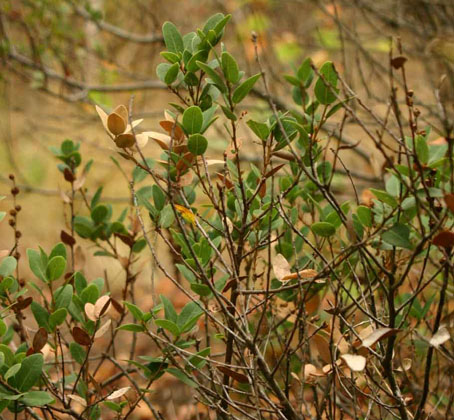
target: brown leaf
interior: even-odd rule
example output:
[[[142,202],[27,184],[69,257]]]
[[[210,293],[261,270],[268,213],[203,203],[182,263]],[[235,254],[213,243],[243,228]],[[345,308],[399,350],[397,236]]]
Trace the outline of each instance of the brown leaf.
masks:
[[[230,180],[221,173],[217,172],[216,174],[217,176],[220,180],[225,186],[228,190],[233,189],[234,185],[231,180]]]
[[[72,247],[75,245],[76,241],[74,237],[63,230],[61,230],[60,238],[63,243],[71,247]]]
[[[126,108],[123,104],[120,104],[114,109],[112,113],[114,113],[118,115],[126,122],[128,122],[129,118],[128,112]]]
[[[331,363],[331,358],[330,347],[328,341],[323,337],[319,334],[317,334],[310,339],[310,341],[314,343],[316,347],[320,357],[321,358],[323,362],[328,364]]]
[[[225,366],[218,366],[217,368],[223,373],[228,376],[236,380],[241,383],[247,383],[249,382],[247,376],[241,373],[235,371]]]
[[[175,123],[171,121],[160,121],[160,123],[159,123],[164,130],[168,132],[169,136],[173,135],[173,139],[178,143],[185,139],[185,135],[182,129]]]
[[[454,213],[454,194],[445,194],[444,199],[445,202],[450,211]]]
[[[109,115],[107,119],[107,125],[110,132],[116,136],[117,136],[125,132],[127,126],[127,122],[123,117],[118,114],[114,112],[110,114]]]
[[[385,327],[384,327],[383,328],[379,328],[374,331],[365,338],[362,341],[363,348],[364,347],[372,347],[375,343],[392,335],[396,334],[401,330],[397,329]]]
[[[287,164],[280,164],[266,173],[265,176],[266,179],[272,176],[276,173],[283,167]]]
[[[391,65],[396,69],[398,69],[402,67],[407,60],[407,58],[403,56],[398,56],[391,59]]]
[[[19,297],[17,301],[13,306],[12,304],[12,309],[15,311],[19,311],[24,309],[26,308],[32,303],[33,299],[34,298],[30,297],[24,299],[21,297]]]
[[[48,335],[47,331],[43,328],[41,327],[36,333],[33,340],[33,348],[35,352],[37,352],[41,350],[46,344],[47,343]]]
[[[69,182],[71,183],[74,182],[75,178],[74,174],[69,168],[65,168],[63,173],[64,175],[64,179]]]
[[[437,246],[439,247],[446,248],[450,248],[454,246],[454,232],[453,232],[445,230],[439,233],[433,238],[432,243]]]
[[[87,332],[84,330],[78,327],[74,327],[72,331],[72,335],[75,341],[79,344],[85,346],[89,346],[91,343],[91,339]]]
[[[111,298],[110,302],[116,311],[121,315],[124,313],[124,309],[122,305],[116,300],[112,298]]]
[[[135,138],[133,134],[129,133],[127,134],[121,134],[115,137],[114,141],[118,148],[125,148],[134,146],[135,142]]]

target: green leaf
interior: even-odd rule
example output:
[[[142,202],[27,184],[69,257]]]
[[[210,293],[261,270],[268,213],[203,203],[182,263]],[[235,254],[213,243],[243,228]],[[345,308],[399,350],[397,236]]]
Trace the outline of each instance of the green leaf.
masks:
[[[197,66],[206,73],[207,76],[211,79],[214,84],[221,92],[225,93],[227,90],[227,88],[224,82],[219,74],[211,67],[207,64],[201,61],[197,61]]]
[[[88,303],[92,303],[93,304],[98,300],[99,296],[99,291],[98,287],[94,284],[90,284],[84,289],[80,295],[81,300],[84,304]]]
[[[39,327],[45,328],[48,332],[52,331],[50,330],[49,321],[49,314],[47,310],[45,308],[35,301],[34,300],[31,304],[31,309],[37,323]]]
[[[29,266],[32,272],[40,279],[45,282],[47,282],[45,271],[45,267],[43,266],[41,256],[39,252],[35,250],[31,249],[27,249],[27,254],[29,262]]]
[[[71,302],[73,294],[73,289],[72,285],[68,284],[67,285],[60,287],[62,288],[57,289],[54,295],[55,299],[55,306],[57,309],[60,308],[67,308]]]
[[[161,80],[164,84],[165,82],[165,78],[167,73],[171,66],[170,64],[166,63],[160,63],[157,67],[156,69],[156,73],[160,81]]]
[[[0,354],[1,352],[4,356],[4,362],[5,362],[7,366],[12,366],[10,365],[14,364],[14,355],[12,351],[8,346],[4,344],[0,344]]]
[[[91,212],[91,217],[93,221],[97,224],[104,222],[107,217],[109,213],[107,206],[100,204],[93,208]]]
[[[370,190],[379,200],[388,205],[394,208],[398,204],[395,198],[388,193],[384,191],[371,188]]]
[[[247,79],[240,85],[236,88],[234,92],[232,97],[232,101],[237,104],[241,102],[248,94],[251,90],[259,78],[260,78],[261,74],[259,73]]]
[[[420,163],[425,164],[427,164],[429,160],[429,148],[426,140],[423,136],[419,135],[417,135],[415,141],[415,151]]]
[[[191,290],[192,290],[199,295],[205,297],[211,295],[211,290],[207,285],[203,284],[196,283],[192,283],[190,286]]]
[[[135,305],[131,303],[125,301],[123,302],[128,309],[129,311],[137,321],[141,321],[143,318],[143,314],[142,310]]]
[[[28,391],[39,379],[41,375],[44,361],[43,360],[43,356],[38,353],[37,354],[33,354],[25,358],[22,362],[20,370],[17,373],[14,378],[14,386],[20,391]]]
[[[177,324],[177,320],[178,316],[171,301],[164,296],[165,295],[160,295],[161,302],[163,303],[165,314],[165,319],[169,320]]]
[[[7,329],[7,327],[4,321],[2,320],[4,319],[0,319],[0,337],[4,335],[6,333]]]
[[[207,140],[203,135],[199,134],[194,134],[189,137],[188,142],[188,149],[192,154],[197,155],[203,155],[207,149],[208,145],[208,141]]]
[[[13,273],[17,266],[17,262],[15,258],[11,256],[7,256],[7,257],[3,259],[0,265],[0,276],[5,277],[9,276],[9,275],[13,274]]]
[[[270,130],[267,124],[258,122],[251,120],[250,120],[246,123],[252,131],[263,141],[267,139],[270,133]]]
[[[168,21],[163,24],[162,29],[165,44],[168,51],[174,53],[183,53],[184,47],[183,39],[176,26]]]
[[[225,77],[227,81],[234,84],[239,81],[239,70],[238,65],[236,61],[233,56],[226,51],[224,51],[221,56],[221,63],[223,72]]]
[[[56,327],[64,323],[65,320],[67,315],[67,310],[63,307],[58,309],[49,316],[49,325],[52,331],[54,331]]]
[[[372,212],[370,208],[366,206],[359,206],[357,209],[357,215],[359,220],[363,226],[370,227],[372,226]]]
[[[308,87],[308,85],[312,79],[314,74],[313,70],[311,66],[311,60],[312,59],[308,58],[303,61],[303,62],[297,71],[297,76],[300,81],[306,86],[304,87]]]
[[[181,381],[187,385],[191,387],[196,388],[198,387],[197,383],[190,379],[188,375],[182,371],[176,368],[171,367],[164,370],[174,376]]]
[[[72,357],[77,363],[81,365],[84,363],[86,356],[86,352],[84,348],[82,346],[75,342],[71,342],[69,346],[69,349]]]
[[[7,380],[12,377],[20,370],[22,364],[18,363],[9,368],[5,373],[4,375],[4,379]]]
[[[54,257],[57,256],[61,256],[66,259],[67,258],[67,254],[65,245],[64,244],[60,242],[54,246],[49,256],[49,260]]]
[[[41,407],[55,402],[55,399],[45,391],[29,391],[22,396],[19,400],[22,403],[27,406],[34,407]]]
[[[117,328],[117,330],[121,330],[133,332],[142,332],[144,331],[144,327],[142,325],[136,324],[125,324]]]
[[[320,236],[325,237],[329,237],[335,234],[336,230],[335,226],[333,224],[326,222],[317,222],[313,224],[312,223],[311,229],[314,233]]]
[[[46,275],[47,279],[51,282],[58,279],[59,278],[64,274],[66,267],[66,260],[61,256],[56,256],[49,260],[49,261],[46,268]]]
[[[160,214],[159,219],[159,223],[160,227],[165,228],[169,228],[173,223],[175,219],[175,216],[172,208],[170,204],[167,204],[163,209]]]
[[[409,239],[410,231],[409,227],[401,223],[397,223],[391,228],[382,234],[382,239],[389,244],[398,247],[402,248],[411,249],[412,245]]]
[[[206,357],[210,354],[211,348],[207,347],[189,358],[188,360],[188,364],[193,366],[197,369],[200,369],[204,367],[207,362]]]
[[[198,303],[194,302],[190,302],[184,306],[182,310],[177,319],[177,325],[181,332],[186,332],[192,329],[197,322],[200,317],[203,313],[203,310]]]
[[[337,98],[337,94],[339,90],[337,88],[338,77],[332,62],[326,62],[320,69],[320,73],[325,80],[319,77],[315,85],[314,89],[314,93],[317,99],[321,104],[326,105],[333,103]]]
[[[180,331],[177,325],[173,322],[169,320],[165,319],[155,319],[155,324],[159,327],[163,328],[169,331],[176,337],[180,335]]]
[[[171,85],[177,78],[179,71],[179,63],[174,63],[174,64],[170,66],[170,67],[167,71],[164,78],[164,82],[168,85]]]
[[[194,134],[200,132],[203,124],[203,114],[201,110],[198,106],[191,106],[184,111],[182,119],[182,123],[184,128],[188,134]]]
[[[153,199],[156,209],[160,211],[164,208],[166,197],[164,193],[161,188],[157,185],[153,185],[152,187],[152,191]]]

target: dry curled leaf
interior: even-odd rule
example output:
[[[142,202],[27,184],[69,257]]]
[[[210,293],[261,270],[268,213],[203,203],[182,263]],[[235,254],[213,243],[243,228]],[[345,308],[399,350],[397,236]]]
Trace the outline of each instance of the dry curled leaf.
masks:
[[[114,141],[118,148],[129,148],[135,145],[135,137],[133,134],[127,133],[125,134],[121,134],[115,137]]]
[[[109,329],[111,324],[111,320],[109,319],[108,319],[101,328],[99,328],[97,332],[95,334],[94,339],[97,339],[102,337]]]
[[[295,279],[304,279],[313,278],[317,276],[318,275],[317,271],[316,271],[312,269],[305,269],[295,273],[291,273],[282,277],[281,281],[283,281]]]
[[[429,341],[429,343],[433,346],[437,348],[443,344],[451,338],[449,332],[445,326],[441,326],[438,330],[432,337]]]
[[[74,237],[65,231],[63,230],[61,230],[60,237],[63,243],[71,247],[72,247],[75,245],[76,241]]]
[[[109,310],[110,304],[110,296],[104,295],[97,300],[94,306],[94,314],[96,318],[99,318],[103,315]]]
[[[290,265],[288,262],[282,254],[277,254],[274,258],[272,262],[273,270],[276,277],[279,281],[282,281],[284,277],[285,277],[291,274],[290,269]]]
[[[365,347],[371,347],[376,343],[381,340],[397,333],[401,330],[385,327],[381,328],[379,328],[372,332],[372,333],[362,340],[362,345]]]
[[[77,402],[86,408],[87,404],[86,400],[79,396],[74,394],[68,394],[67,397]]]
[[[95,314],[95,308],[93,304],[89,302],[85,304],[84,309],[85,313],[90,320],[94,322],[96,322],[97,318]]]
[[[352,371],[359,372],[364,370],[366,365],[366,358],[360,355],[346,354],[339,356]]]

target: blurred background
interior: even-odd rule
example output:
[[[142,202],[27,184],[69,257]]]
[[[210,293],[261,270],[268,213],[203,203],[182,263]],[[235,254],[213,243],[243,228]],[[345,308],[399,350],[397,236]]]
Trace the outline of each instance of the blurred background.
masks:
[[[134,119],[143,118],[141,130],[160,131],[159,124],[166,105],[175,98],[158,79],[155,71],[157,64],[163,61],[159,54],[163,47],[161,28],[166,20],[174,22],[183,34],[202,26],[207,18],[217,12],[233,15],[226,32],[225,44],[249,76],[259,72],[256,53],[265,71],[270,90],[279,106],[292,106],[292,95],[283,75],[290,74],[309,56],[316,65],[328,60],[333,61],[342,78],[362,101],[380,118],[388,117],[390,92],[390,56],[406,56],[407,83],[414,92],[414,99],[420,112],[420,127],[431,127],[431,141],[442,142],[452,135],[454,92],[454,0],[180,0],[168,1],[146,0],[0,0],[0,194],[8,197],[0,203],[0,211],[11,207],[9,174],[14,173],[21,192],[17,199],[23,210],[19,216],[19,227],[23,234],[19,250],[23,256],[26,248],[39,245],[48,250],[60,240],[60,231],[68,226],[68,210],[64,204],[66,184],[49,149],[68,138],[80,143],[84,161],[95,161],[84,186],[92,195],[100,185],[104,186],[104,200],[113,204],[118,215],[129,201],[128,181],[110,159],[116,152],[95,111],[96,103],[108,112],[119,104],[128,105],[133,94]],[[342,158],[362,188],[380,185],[383,180],[383,163],[369,151],[367,138],[354,121],[347,118],[339,129],[343,117],[339,115],[339,125],[332,124],[325,134],[327,140],[356,146]],[[94,257],[90,249],[82,246],[78,260],[89,279],[109,273],[112,283],[122,287],[122,269],[105,258]],[[214,125],[209,134],[209,158],[220,158],[227,146],[222,126]],[[260,96],[264,85],[258,85],[255,99],[247,103],[244,111],[263,121],[269,105]],[[254,162],[254,139],[244,126],[242,132],[244,159]],[[13,232],[6,222],[0,225],[0,251],[12,247]],[[141,280],[144,292],[139,299],[139,306],[148,304],[149,269],[144,266],[152,260],[145,260]],[[353,194],[344,173],[339,173],[335,184],[341,194]],[[147,157],[159,158],[159,149],[149,142],[144,151]],[[398,99],[404,102],[401,78],[395,84]],[[375,120],[369,116],[364,118],[370,130],[378,129]],[[166,289],[168,282],[160,282],[158,292],[174,293]],[[133,166],[122,161],[125,172],[129,174]],[[251,35],[257,36],[258,48],[255,52]],[[178,406],[178,392],[172,398]],[[75,208],[83,209],[82,201]]]

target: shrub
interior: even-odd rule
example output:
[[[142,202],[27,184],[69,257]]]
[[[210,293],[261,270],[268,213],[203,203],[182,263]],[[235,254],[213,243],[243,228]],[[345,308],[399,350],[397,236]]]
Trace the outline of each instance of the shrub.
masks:
[[[17,214],[20,210],[15,201],[9,222],[16,232],[14,245],[0,263],[2,311],[0,357],[0,407],[14,413],[24,412],[33,417],[100,418],[103,412],[122,419],[130,417],[139,403],[148,405],[151,417],[162,418],[148,392],[168,373],[193,389],[200,416],[228,418],[378,418],[422,419],[434,413],[449,412],[453,398],[449,377],[438,374],[450,366],[452,358],[448,296],[452,270],[454,179],[451,139],[433,144],[429,140],[430,128],[419,128],[419,112],[413,105],[413,92],[404,84],[405,106],[398,104],[396,90],[392,90],[390,110],[401,124],[398,135],[352,94],[330,61],[318,68],[307,58],[293,75],[285,75],[295,103],[287,110],[271,95],[257,55],[258,74],[247,76],[221,41],[230,16],[216,14],[200,29],[182,36],[177,27],[168,21],[162,26],[166,49],[156,74],[177,97],[164,114],[160,132],[138,132],[139,120],[133,120],[133,101],[108,113],[97,107],[102,123],[120,158],[113,160],[129,181],[132,204],[117,217],[99,188],[93,195],[83,186],[93,162],[84,164],[79,145],[68,139],[53,150],[69,191],[64,197],[70,213],[69,229],[61,231],[61,242],[48,252],[37,246],[26,253],[33,277],[24,282],[19,275]],[[323,132],[342,114],[340,128],[347,117],[355,120],[369,138],[373,152],[384,158],[383,187],[358,194],[356,175],[341,160],[342,145],[331,146]],[[125,278],[121,299],[114,299],[102,278],[92,279],[74,267],[77,242],[89,242],[99,255],[120,261]],[[179,310],[167,296],[153,294],[153,307],[137,307],[134,287],[145,253],[150,253],[158,271],[187,297],[187,303]],[[228,151],[214,159],[210,145],[211,127],[221,119]],[[259,148],[258,166],[246,160],[239,132],[247,128]],[[248,117],[248,98],[259,95],[267,99],[270,108],[259,118]],[[120,330],[131,334],[129,360],[118,360],[115,355]],[[334,183],[341,175],[351,183],[354,199],[344,200]],[[113,364],[116,373],[101,383],[95,380],[96,373],[105,364]],[[159,160],[146,158],[144,146],[150,141],[163,150]],[[405,73],[404,56],[391,58],[390,74]],[[371,132],[364,122],[364,112],[381,123],[383,132]],[[137,354],[137,340],[149,340],[149,354]],[[30,329],[24,323],[24,313],[30,309],[37,325]],[[157,243],[173,256],[170,263],[158,256]],[[85,208],[76,212],[74,198],[81,195]],[[126,160],[133,163],[133,173],[127,172]],[[11,175],[15,200],[19,192]],[[408,125],[401,116],[404,111],[409,114]],[[52,357],[43,358],[44,346]]]

